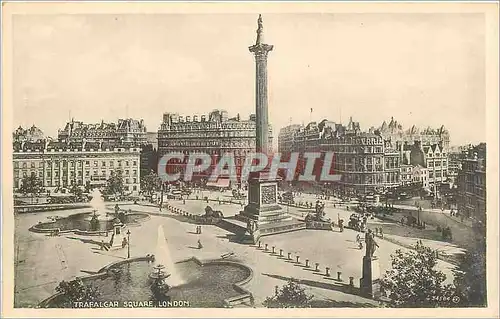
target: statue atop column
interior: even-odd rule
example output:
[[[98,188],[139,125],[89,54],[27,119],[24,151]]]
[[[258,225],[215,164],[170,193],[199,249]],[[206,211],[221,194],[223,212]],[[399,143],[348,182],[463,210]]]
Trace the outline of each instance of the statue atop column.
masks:
[[[262,43],[264,43],[263,40],[263,28],[262,17],[260,13],[259,15],[258,21],[258,25],[257,34],[256,45],[258,45]]]

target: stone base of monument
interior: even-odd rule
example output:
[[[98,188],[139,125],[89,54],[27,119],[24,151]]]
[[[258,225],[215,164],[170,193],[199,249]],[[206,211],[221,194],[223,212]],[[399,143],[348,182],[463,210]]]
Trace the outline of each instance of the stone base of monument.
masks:
[[[381,294],[380,291],[380,267],[378,258],[376,256],[370,257],[365,255],[363,258],[362,278],[360,280],[360,291],[361,295],[371,298],[379,298]]]
[[[256,222],[258,230],[252,234],[252,242],[255,244],[260,236],[267,236],[282,233],[306,229],[306,223],[293,218],[281,210],[270,211],[265,213],[261,212],[261,215],[255,215],[246,210],[235,216],[236,220],[246,223],[249,221]],[[247,238],[245,242],[251,240]]]
[[[306,223],[306,227],[307,229],[326,230],[332,230],[332,226],[331,222],[315,221],[307,221]]]

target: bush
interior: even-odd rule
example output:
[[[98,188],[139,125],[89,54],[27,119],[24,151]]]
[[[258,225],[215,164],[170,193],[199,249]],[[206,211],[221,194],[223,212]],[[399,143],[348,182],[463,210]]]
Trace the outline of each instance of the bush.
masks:
[[[290,279],[287,284],[282,287],[275,295],[271,297],[267,297],[263,303],[265,307],[272,308],[306,308],[311,307],[311,301],[313,297],[306,294],[305,289],[292,279]]]
[[[64,306],[72,307],[74,302],[92,302],[97,301],[100,294],[98,290],[94,287],[84,284],[81,279],[77,279],[68,282],[63,280],[59,284],[56,288],[56,291],[63,294]]]

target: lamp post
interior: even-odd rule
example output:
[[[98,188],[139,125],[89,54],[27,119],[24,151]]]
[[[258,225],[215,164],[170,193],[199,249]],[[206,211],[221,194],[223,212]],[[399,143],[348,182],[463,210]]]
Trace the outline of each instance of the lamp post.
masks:
[[[129,260],[130,256],[130,234],[131,234],[130,230],[127,230],[127,244],[128,248],[127,257]]]

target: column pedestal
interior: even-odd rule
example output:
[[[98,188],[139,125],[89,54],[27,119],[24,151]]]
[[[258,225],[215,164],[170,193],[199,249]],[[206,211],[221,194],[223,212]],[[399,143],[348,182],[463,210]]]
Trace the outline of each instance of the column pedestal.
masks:
[[[380,267],[378,258],[375,256],[371,257],[365,256],[363,258],[362,278],[360,280],[360,289],[361,295],[371,298],[378,298],[380,295]]]
[[[260,236],[263,236],[303,229],[306,227],[305,223],[296,220],[286,213],[277,202],[277,197],[278,181],[265,178],[263,174],[258,177],[252,177],[249,181],[248,199],[249,203],[244,210],[234,217],[239,220],[255,226],[255,230],[246,234],[252,237],[250,241],[255,244]],[[246,241],[250,239],[246,238]]]

